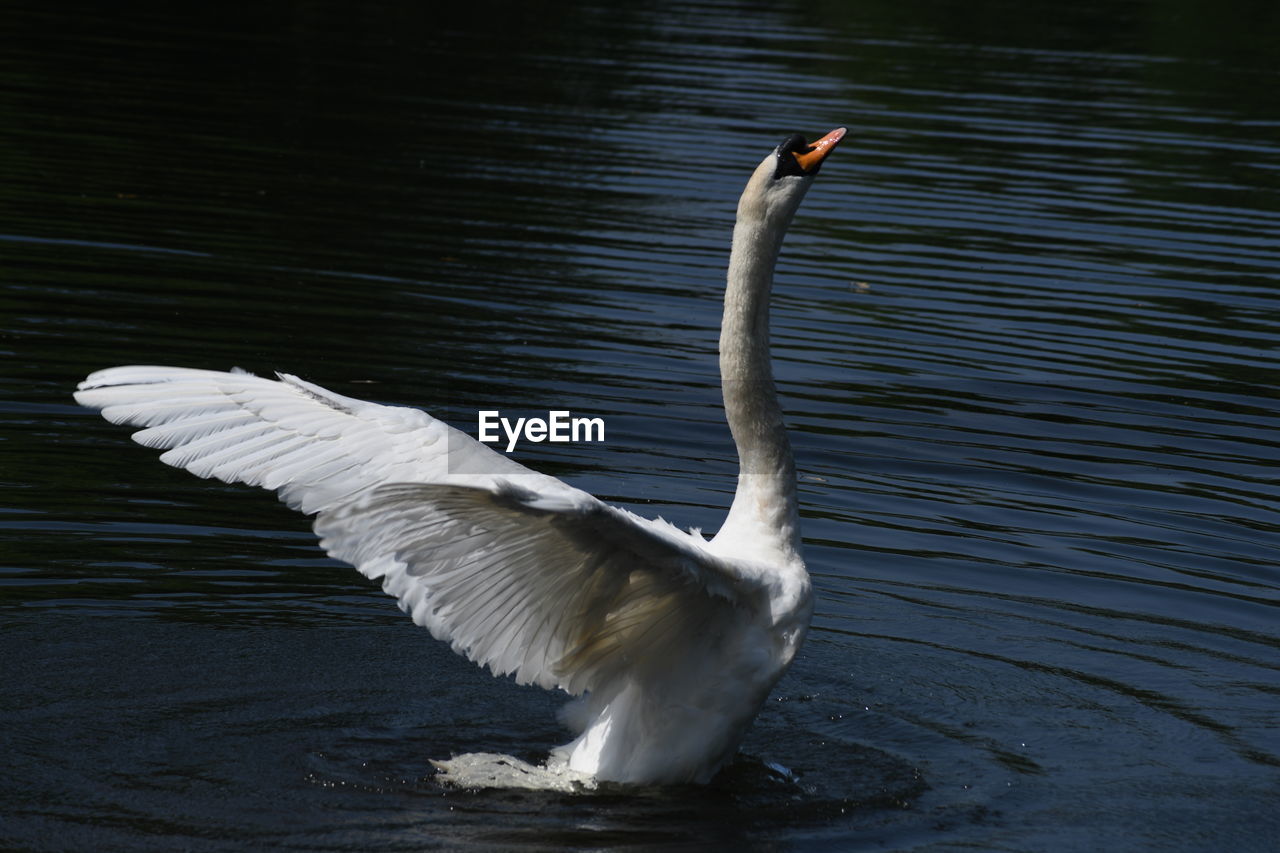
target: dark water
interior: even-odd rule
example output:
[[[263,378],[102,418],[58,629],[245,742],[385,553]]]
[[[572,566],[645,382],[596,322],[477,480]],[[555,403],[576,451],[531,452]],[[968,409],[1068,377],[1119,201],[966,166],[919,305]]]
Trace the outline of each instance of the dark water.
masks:
[[[366,849],[734,846],[745,849],[1273,849],[1280,841],[1280,467],[1280,106],[1280,16],[1271,2],[938,2],[846,4],[217,4],[7,4],[0,70],[0,348],[5,356],[0,508],[0,846],[19,849]],[[607,419],[604,444],[521,445],[519,459],[635,510],[715,531],[731,496],[735,458],[719,407],[714,352],[732,206],[751,167],[789,131],[817,134],[846,123],[853,131],[816,182],[789,238],[775,298],[775,362],[801,471],[807,552],[820,597],[811,640],[762,713],[739,762],[707,790],[580,796],[442,791],[427,759],[487,749],[536,758],[565,737],[552,716],[559,698],[488,677],[410,624],[373,585],[319,553],[304,521],[262,494],[167,469],[68,396],[88,370],[131,362],[291,371],[350,395],[424,406],[472,432],[477,408],[530,413],[561,407]],[[798,784],[771,775],[766,761],[792,768]]]

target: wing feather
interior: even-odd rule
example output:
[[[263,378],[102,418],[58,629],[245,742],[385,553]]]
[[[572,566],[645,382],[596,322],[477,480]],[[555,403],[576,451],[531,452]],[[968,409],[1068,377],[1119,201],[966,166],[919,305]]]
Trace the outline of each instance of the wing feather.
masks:
[[[199,475],[276,489],[289,506],[318,515],[314,526],[328,552],[381,582],[413,619],[475,661],[520,681],[580,693],[618,683],[622,674],[666,665],[683,650],[705,642],[741,608],[767,608],[762,577],[710,554],[701,538],[606,505],[586,493],[519,465],[419,410],[359,402],[282,373],[276,381],[245,373],[131,366],[95,372],[80,385],[75,398],[112,421],[144,427],[133,437],[143,445],[163,449],[161,460]]]
[[[357,500],[320,513],[314,526],[329,554],[354,564],[366,575],[379,579],[416,622],[478,663],[520,681],[579,693],[597,688],[640,660],[664,664],[708,625],[725,620],[735,608],[760,609],[766,597],[763,587],[699,547],[691,534],[656,529],[579,491],[572,502],[564,494],[550,498],[501,482],[492,489],[398,483],[377,487]]]
[[[144,427],[133,435],[141,445],[165,450],[160,460],[202,476],[278,489],[286,504],[312,514],[384,482],[438,482],[485,487],[497,477],[524,479],[544,491],[554,491],[558,481],[529,470],[419,410],[357,401],[283,373],[275,381],[241,371],[225,372],[153,366],[126,366],[96,372],[80,384],[75,396],[80,404],[99,409],[109,421]]]

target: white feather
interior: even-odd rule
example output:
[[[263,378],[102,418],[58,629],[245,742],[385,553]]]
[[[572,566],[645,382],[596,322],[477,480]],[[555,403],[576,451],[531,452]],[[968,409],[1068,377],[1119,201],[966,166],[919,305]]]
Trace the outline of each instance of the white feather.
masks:
[[[274,381],[249,374],[151,366],[118,367],[93,373],[80,385],[75,398],[112,421],[142,427],[133,437],[144,446],[163,449],[162,461],[203,476],[275,489],[289,506],[317,516],[314,527],[326,551],[380,582],[416,623],[494,673],[584,696],[566,715],[580,735],[554,757],[577,777],[641,783],[705,781],[730,757],[765,696],[792,659],[806,632],[812,608],[809,580],[801,558],[793,465],[768,365],[767,310],[774,262],[783,233],[808,184],[807,175],[844,133],[838,129],[806,151],[781,147],[758,167],[742,196],[731,258],[720,352],[726,410],[743,465],[730,515],[714,541],[612,507],[553,478],[531,471],[417,409],[385,406],[349,398],[284,373]]]

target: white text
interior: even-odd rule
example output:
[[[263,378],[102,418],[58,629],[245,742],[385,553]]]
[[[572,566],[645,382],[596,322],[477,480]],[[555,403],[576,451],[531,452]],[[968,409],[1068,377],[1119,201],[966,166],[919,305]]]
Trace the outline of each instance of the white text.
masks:
[[[500,426],[507,442],[505,449],[508,453],[513,451],[520,437],[535,443],[546,441],[555,442],[604,441],[605,429],[603,418],[574,417],[566,410],[549,411],[547,419],[537,418],[518,418],[513,422],[495,410],[478,411],[478,440],[485,443],[499,443],[502,439],[498,432]]]

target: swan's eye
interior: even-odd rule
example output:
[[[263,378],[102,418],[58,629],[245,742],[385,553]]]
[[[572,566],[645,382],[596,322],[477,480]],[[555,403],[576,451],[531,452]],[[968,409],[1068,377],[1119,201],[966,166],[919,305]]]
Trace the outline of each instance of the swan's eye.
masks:
[[[774,175],[775,181],[785,176],[806,176],[810,174],[801,165],[796,155],[808,153],[813,149],[800,134],[793,134],[783,141],[776,149],[775,154],[777,163]]]

